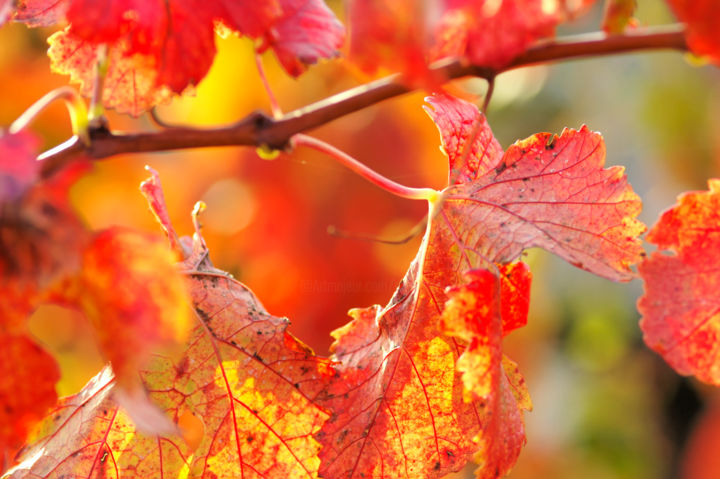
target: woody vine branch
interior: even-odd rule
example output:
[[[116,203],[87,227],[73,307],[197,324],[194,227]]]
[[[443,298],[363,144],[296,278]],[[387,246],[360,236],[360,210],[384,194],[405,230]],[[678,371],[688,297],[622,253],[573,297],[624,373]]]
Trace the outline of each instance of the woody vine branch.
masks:
[[[400,75],[396,74],[346,91],[275,118],[258,111],[254,112],[232,125],[208,129],[192,128],[168,128],[161,131],[133,133],[113,133],[103,125],[90,128],[90,140],[87,144],[76,137],[40,155],[43,176],[50,176],[75,157],[83,153],[97,160],[124,153],[133,153],[216,146],[264,146],[281,150],[287,149],[293,136],[388,99],[414,91],[403,83]],[[450,80],[470,76],[492,80],[502,72],[531,65],[587,57],[593,57],[635,52],[641,50],[670,50],[687,51],[684,28],[681,24],[645,29],[636,33],[609,36],[602,32],[564,37],[532,47],[504,68],[496,69],[471,65],[457,60],[436,64],[431,69],[441,77]]]

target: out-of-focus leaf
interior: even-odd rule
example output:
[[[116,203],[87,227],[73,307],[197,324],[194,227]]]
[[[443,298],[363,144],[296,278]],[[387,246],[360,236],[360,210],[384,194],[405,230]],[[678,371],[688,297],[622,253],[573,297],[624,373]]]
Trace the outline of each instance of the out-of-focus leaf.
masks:
[[[69,170],[48,180],[36,183],[15,200],[0,204],[0,325],[7,331],[24,332],[26,319],[35,307],[42,301],[46,301],[55,294],[53,289],[70,276],[76,274],[80,267],[82,250],[89,240],[89,233],[71,209],[67,196],[68,187],[74,182],[83,166],[79,165],[75,170]]]
[[[0,26],[2,26],[8,19],[12,13],[14,5],[14,0],[0,0]]]
[[[37,178],[37,174],[39,170],[39,164],[36,159],[36,150],[38,146],[38,141],[34,136],[25,131],[14,134],[5,133],[0,130],[0,202],[17,199]]]
[[[633,16],[637,7],[637,0],[606,0],[605,9],[602,27],[606,33],[615,34],[623,33],[627,27],[633,24],[634,20]]]
[[[693,53],[711,58],[716,63],[720,62],[720,3],[714,0],[668,0],[669,4],[677,16],[679,20],[687,24],[686,38],[689,46]]]
[[[655,252],[639,265],[639,271],[645,283],[645,294],[638,300],[638,308],[643,317],[640,323],[646,344],[658,353],[681,374],[694,375],[703,381],[720,385],[720,297],[717,292],[720,287],[720,196],[720,180],[714,179],[709,182],[709,192],[688,192],[679,198],[677,205],[665,212],[647,236],[648,241],[657,245],[661,251]]]
[[[53,477],[63,471],[90,477],[96,474],[135,475],[173,477],[184,476],[210,478],[225,477],[313,477],[317,476],[319,444],[313,438],[328,414],[316,404],[316,398],[334,372],[331,362],[314,356],[313,352],[287,332],[288,319],[271,316],[247,288],[211,265],[201,236],[196,232],[193,253],[182,263],[190,284],[193,305],[197,316],[183,356],[177,359],[156,354],[140,376],[150,396],[180,428],[180,435],[154,437],[142,435],[108,392],[115,381],[107,370],[77,395],[65,400],[55,414],[47,418],[43,436],[23,454],[18,465],[9,472],[9,477]],[[164,203],[158,202],[152,208],[164,208]]]
[[[49,26],[56,24],[64,20],[68,4],[67,0],[16,0],[16,6],[13,20],[24,23],[32,27]]]
[[[12,457],[17,449],[24,443],[27,435],[36,422],[41,420],[57,399],[55,385],[60,377],[59,368],[54,358],[46,352],[26,335],[9,334],[0,327],[0,457],[5,458]]]
[[[307,65],[335,55],[344,38],[344,28],[321,0],[287,0],[267,2],[216,0],[173,0],[166,2],[149,2],[134,0],[59,0],[70,26],[52,37],[49,53],[54,70],[71,75],[71,80],[80,84],[83,95],[89,95],[93,88],[99,49],[103,44],[108,46],[108,68],[103,95],[104,104],[119,111],[137,115],[200,82],[206,75],[215,57],[215,24],[219,22],[240,34],[262,39],[261,50],[272,47],[286,71],[293,76],[301,75]],[[27,6],[26,22],[45,24],[49,20],[35,7]]]
[[[94,325],[102,352],[111,363],[119,384],[130,390],[137,382],[137,372],[147,361],[151,353],[184,342],[190,326],[189,304],[186,281],[175,266],[177,259],[161,238],[115,228],[97,233],[84,252],[82,267],[77,286],[77,302]]]
[[[373,72],[379,67],[400,68],[409,81],[426,81],[432,85],[437,79],[428,78],[427,63],[447,57],[465,58],[476,65],[497,68],[505,66],[537,40],[554,36],[556,26],[574,16],[595,1],[569,2],[544,2],[540,0],[522,0],[480,1],[462,0],[419,2],[405,0],[381,1],[355,0],[350,5],[351,37],[351,57],[364,71]]]
[[[269,47],[273,49],[280,63],[289,74],[296,77],[303,73],[308,66],[317,63],[320,59],[336,57],[344,39],[345,31],[342,25],[332,12],[322,0],[281,0],[282,13],[272,28],[268,30],[263,38],[265,47]]]

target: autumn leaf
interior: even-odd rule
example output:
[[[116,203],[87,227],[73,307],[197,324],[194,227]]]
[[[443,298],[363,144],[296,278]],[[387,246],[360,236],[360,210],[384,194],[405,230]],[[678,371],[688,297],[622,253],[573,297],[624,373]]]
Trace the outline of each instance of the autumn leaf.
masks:
[[[427,70],[424,46],[425,34],[431,28],[427,24],[430,18],[428,10],[432,4],[431,2],[417,2],[413,0],[353,0],[349,2],[350,36],[350,60],[362,70],[373,74],[381,68],[388,68],[401,71],[410,79],[421,78],[427,75]]]
[[[431,206],[430,221],[420,251],[387,306],[351,311],[352,321],[332,334],[336,340],[332,348],[339,375],[321,401],[332,414],[317,437],[322,443],[320,476],[337,478],[372,477],[433,478],[461,468],[471,457],[483,465],[480,477],[493,477],[495,466],[505,471],[511,467],[521,442],[521,408],[528,405],[524,395],[495,391],[493,403],[483,405],[479,400],[464,402],[467,392],[453,370],[472,339],[441,323],[447,288],[464,284],[464,272],[478,268],[517,275],[513,287],[519,292],[527,291],[530,276],[505,264],[517,259],[525,248],[540,246],[591,272],[615,280],[631,279],[630,265],[640,260],[642,252],[638,236],[645,228],[635,219],[641,204],[626,182],[621,167],[603,169],[604,147],[601,137],[585,128],[565,131],[560,137],[542,133],[514,144],[503,154],[475,106],[442,94],[432,98],[430,114],[438,125],[451,166],[452,184],[442,192],[443,200]],[[491,368],[499,382],[506,376],[509,392],[522,390],[520,374],[506,360],[505,375],[500,374],[499,354],[503,325],[494,323],[495,334],[467,358],[477,358],[494,350]],[[488,443],[481,434],[491,416],[504,418],[493,425],[496,431],[514,431],[507,447]],[[521,302],[507,305],[507,331],[524,322],[524,307]]]
[[[84,229],[70,209],[66,196],[67,187],[76,177],[76,172],[69,171],[50,180],[38,181],[36,153],[37,140],[27,132],[0,135],[0,470],[4,468],[24,441],[34,425],[56,401],[55,385],[59,378],[59,369],[55,360],[28,335],[27,318],[39,303],[47,300],[52,288],[77,267],[79,261],[76,245],[83,245]]]
[[[439,127],[451,165],[460,165],[455,183],[444,191],[445,201],[437,219],[445,228],[440,237],[442,248],[457,250],[458,260],[452,264],[457,268],[461,262],[469,265],[479,261],[486,266],[494,262],[505,263],[515,260],[525,248],[540,247],[557,255],[576,266],[612,280],[630,280],[633,276],[630,266],[640,261],[643,251],[638,236],[644,232],[645,226],[635,219],[641,208],[640,200],[627,183],[623,168],[617,166],[604,169],[605,147],[601,136],[584,126],[579,130],[567,129],[559,136],[543,132],[515,143],[501,156],[496,145],[488,139],[493,136],[475,105],[442,94],[429,98],[430,107],[427,111]],[[448,117],[459,119],[451,133],[445,127]],[[463,163],[465,142],[474,137],[472,148]]]
[[[624,32],[627,27],[632,26],[637,23],[634,14],[637,8],[637,0],[606,0],[605,9],[602,26],[603,30],[607,33],[612,34],[619,34]]]
[[[15,134],[5,133],[0,129],[0,202],[16,199],[36,180],[39,169],[39,165],[36,159],[36,150],[38,146],[38,141],[34,136],[26,131],[21,131]]]
[[[12,13],[14,5],[14,0],[0,0],[0,26],[2,26],[8,19]]]
[[[32,427],[40,420],[57,400],[55,385],[60,377],[59,369],[56,360],[26,335],[10,334],[0,327],[0,459],[0,468],[4,469],[2,461],[12,457],[25,440]]]
[[[686,37],[690,50],[697,55],[708,56],[715,62],[720,62],[720,4],[713,0],[667,0],[670,6],[680,20],[687,25]]]
[[[5,331],[24,332],[27,317],[40,302],[49,301],[55,290],[66,278],[75,274],[80,268],[82,250],[90,235],[72,210],[67,195],[68,189],[85,167],[79,163],[76,168],[72,168],[48,180],[35,183],[15,199],[0,204],[0,325]]]
[[[107,369],[78,394],[63,401],[46,421],[41,438],[24,453],[7,477],[49,477],[65,470],[88,477],[95,474],[140,475],[171,477],[317,477],[319,444],[312,438],[328,415],[317,405],[315,399],[334,372],[331,362],[315,356],[312,351],[287,332],[288,320],[269,315],[251,291],[227,274],[212,267],[199,230],[194,237],[193,252],[181,263],[189,282],[196,318],[183,355],[179,359],[156,354],[139,375],[150,396],[181,429],[181,435],[152,437],[140,433],[114,397],[115,380]],[[158,217],[167,217],[160,189],[144,187],[145,194],[153,195],[151,203]]]
[[[300,75],[308,65],[335,55],[344,38],[344,29],[322,0],[282,0],[267,2],[220,0],[174,0],[167,2],[148,2],[133,0],[63,0],[52,2],[46,0],[26,2],[23,15],[19,10],[16,18],[31,24],[45,24],[58,16],[48,16],[41,6],[63,12],[70,25],[50,38],[49,54],[54,71],[70,75],[72,82],[79,83],[82,95],[90,95],[95,83],[96,63],[102,59],[103,45],[107,46],[107,72],[104,83],[103,100],[106,107],[137,115],[200,82],[208,72],[215,55],[215,27],[218,22],[233,31],[260,40],[259,50],[272,49],[287,72],[294,76]]]
[[[457,367],[466,389],[478,403],[483,425],[476,439],[479,444],[475,459],[479,466],[477,477],[481,479],[497,478],[506,474],[512,469],[525,442],[524,425],[521,410],[531,408],[530,398],[523,379],[513,362],[502,356],[501,341],[504,323],[516,322],[508,316],[524,315],[520,322],[526,323],[529,300],[529,276],[525,296],[516,294],[514,288],[507,289],[501,286],[501,281],[513,276],[528,275],[529,271],[523,263],[514,263],[509,270],[517,272],[505,275],[487,270],[470,270],[466,275],[469,283],[451,288],[447,291],[449,297],[442,315],[442,328],[450,336],[458,338],[469,345],[457,360]],[[510,305],[522,302],[521,311],[516,311]]]
[[[537,40],[554,36],[555,26],[575,16],[595,1],[567,2],[561,1],[550,4],[541,0],[513,0],[491,1],[458,0],[446,2],[415,2],[407,0],[383,1],[353,0],[350,5],[351,33],[351,59],[364,71],[372,73],[381,67],[388,67],[395,71],[399,68],[410,82],[428,80],[431,85],[439,79],[429,78],[428,63],[448,57],[464,58],[476,65],[497,68],[504,67]]]
[[[13,17],[15,21],[24,23],[31,27],[50,26],[59,23],[64,19],[67,6],[67,0],[15,0],[15,12]]]
[[[77,303],[94,325],[101,351],[111,363],[118,383],[129,390],[134,388],[138,371],[147,361],[150,355],[184,342],[190,326],[189,305],[186,282],[175,266],[176,260],[164,241],[157,237],[117,228],[112,228],[95,234],[83,253],[82,266],[76,284],[76,297],[70,300]],[[65,291],[66,300],[73,293]]]
[[[679,197],[678,204],[663,214],[647,236],[647,241],[657,245],[660,251],[655,252],[639,265],[639,271],[645,283],[645,292],[638,302],[638,309],[643,316],[640,323],[646,344],[661,355],[679,374],[694,375],[703,381],[714,384],[720,384],[720,298],[718,294],[720,279],[720,180],[714,179],[709,181],[709,191],[686,193]]]

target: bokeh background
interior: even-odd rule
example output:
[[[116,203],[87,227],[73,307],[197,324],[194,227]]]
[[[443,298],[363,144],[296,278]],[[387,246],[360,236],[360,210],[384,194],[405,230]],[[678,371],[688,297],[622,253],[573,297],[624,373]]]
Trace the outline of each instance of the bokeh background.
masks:
[[[191,233],[190,209],[198,199],[208,203],[202,221],[213,262],[252,288],[271,313],[292,319],[292,332],[323,355],[331,344],[329,332],[347,322],[347,309],[386,303],[418,248],[419,237],[399,246],[328,235],[329,226],[355,237],[402,239],[424,217],[425,204],[393,197],[316,152],[300,149],[271,161],[261,160],[252,148],[214,148],[198,150],[114,157],[101,162],[72,189],[72,201],[91,228],[119,225],[160,232],[138,190],[146,163],[159,171],[175,227],[183,234]],[[506,338],[506,350],[525,373],[535,409],[526,416],[528,444],[510,478],[640,479],[645,478],[720,478],[720,399],[716,389],[679,377],[643,345],[634,303],[642,292],[642,283],[614,284],[576,269],[542,252],[532,251],[527,256],[535,275],[528,326]],[[654,52],[568,62],[518,70],[499,76],[488,117],[503,147],[539,131],[556,132],[586,124],[606,137],[609,164],[625,165],[630,182],[645,202],[641,220],[651,225],[682,191],[706,188],[706,179],[720,174],[720,71],[674,52]],[[407,186],[443,187],[448,171],[434,126],[421,109],[424,93],[420,92],[382,103],[333,122],[311,132]],[[209,75],[193,95],[159,108],[159,115],[170,123],[214,126],[234,122],[256,109],[268,110],[268,102],[253,62],[253,43],[247,39],[217,38],[219,53]],[[45,92],[66,83],[67,78],[51,73],[45,52],[50,31],[13,24],[0,28],[0,125],[7,125]],[[61,394],[73,394],[103,366],[83,319],[59,307],[43,307],[32,317],[32,331],[60,361],[63,377],[58,387]],[[271,55],[264,55],[265,71],[285,112],[369,80],[343,60],[322,63],[296,81],[283,73]],[[55,104],[32,125],[48,149],[71,135],[65,107]],[[641,26],[674,22],[662,0],[640,1],[637,17]],[[108,113],[112,129],[133,131],[157,128],[147,116],[136,119]],[[603,10],[599,4],[589,15],[560,30],[564,34],[598,30]],[[483,93],[485,82],[471,79],[454,82],[470,92]],[[330,2],[331,7],[344,19],[342,3]],[[472,466],[455,477],[472,477]]]

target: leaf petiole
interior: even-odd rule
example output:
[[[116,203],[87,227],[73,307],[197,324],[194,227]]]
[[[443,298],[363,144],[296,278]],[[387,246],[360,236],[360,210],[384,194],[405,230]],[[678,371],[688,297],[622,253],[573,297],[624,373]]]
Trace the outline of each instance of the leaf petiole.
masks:
[[[54,90],[48,93],[38,100],[26,110],[9,126],[9,133],[16,133],[25,128],[34,120],[51,104],[55,101],[61,99],[65,101],[70,117],[73,134],[79,137],[83,144],[89,146],[90,142],[88,127],[89,126],[88,111],[84,101],[77,91],[72,88],[66,86]]]
[[[276,97],[273,92],[268,81],[262,61],[261,55],[256,49],[255,54],[255,60],[258,73],[268,97],[270,104],[271,111],[274,118],[281,118],[283,114]]]
[[[291,140],[292,147],[303,146],[311,148],[326,154],[362,177],[379,187],[397,196],[410,199],[419,200],[426,200],[432,203],[439,201],[442,194],[438,191],[431,188],[414,188],[405,186],[394,181],[384,176],[360,162],[346,153],[323,141],[307,135],[301,134],[295,134]]]

